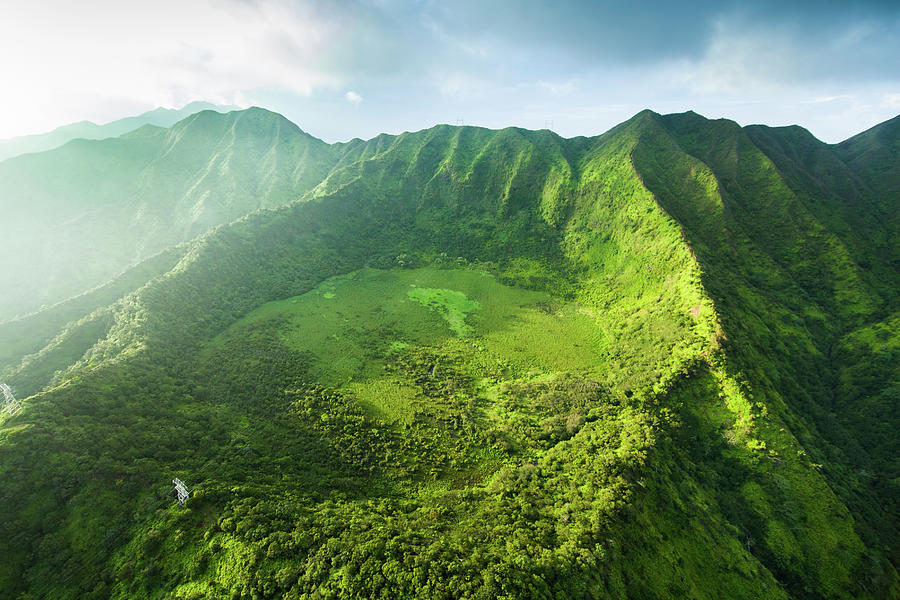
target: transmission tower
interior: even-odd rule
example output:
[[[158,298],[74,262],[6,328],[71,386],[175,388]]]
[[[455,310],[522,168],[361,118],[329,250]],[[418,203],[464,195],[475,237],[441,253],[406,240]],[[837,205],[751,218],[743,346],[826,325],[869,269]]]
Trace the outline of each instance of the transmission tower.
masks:
[[[21,406],[14,396],[10,387],[4,383],[0,383],[0,391],[3,395],[5,408],[9,414],[13,416],[17,414],[21,411]]]
[[[185,501],[190,497],[190,492],[183,481],[176,477],[173,481],[178,498],[179,503],[183,508]]]
[[[457,126],[461,126],[464,125],[464,119],[460,117],[456,119],[456,124]]]
[[[553,130],[554,126],[554,124],[553,120],[546,120],[545,123],[545,129],[552,130]]]

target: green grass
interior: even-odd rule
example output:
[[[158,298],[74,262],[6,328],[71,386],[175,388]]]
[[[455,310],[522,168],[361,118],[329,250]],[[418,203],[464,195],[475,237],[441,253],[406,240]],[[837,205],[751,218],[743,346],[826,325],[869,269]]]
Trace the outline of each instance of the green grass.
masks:
[[[362,381],[349,383],[345,387],[358,401],[366,413],[378,419],[391,422],[411,423],[418,403],[421,401],[415,388],[400,380],[385,378],[372,378]]]
[[[414,301],[440,314],[447,322],[452,331],[459,337],[464,337],[472,332],[472,327],[465,322],[468,314],[481,308],[480,303],[468,299],[465,294],[454,290],[431,288],[416,288],[407,292],[410,300]]]
[[[212,342],[207,353],[221,347],[225,339],[253,335],[252,331],[274,326],[279,340],[293,350],[311,356],[310,373],[319,383],[351,392],[371,417],[409,422],[417,405],[423,401],[413,385],[384,372],[391,358],[421,347],[445,348],[464,356],[465,368],[477,380],[491,373],[506,376],[520,376],[532,372],[570,372],[600,376],[597,353],[603,341],[592,312],[573,303],[553,299],[549,294],[502,285],[494,277],[478,270],[428,268],[383,270],[365,269],[326,280],[306,294],[266,304],[253,311]]]

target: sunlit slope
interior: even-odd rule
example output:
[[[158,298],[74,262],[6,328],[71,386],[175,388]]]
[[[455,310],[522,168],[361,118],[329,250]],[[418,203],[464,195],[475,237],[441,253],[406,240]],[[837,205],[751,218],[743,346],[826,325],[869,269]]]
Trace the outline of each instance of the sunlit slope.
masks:
[[[341,596],[386,593],[403,597],[473,594],[477,597],[668,595],[674,591],[714,598],[725,585],[735,597],[783,597],[770,573],[743,549],[720,512],[668,455],[653,450],[669,436],[676,419],[645,406],[643,411],[596,380],[606,369],[592,358],[603,337],[589,311],[577,303],[500,285],[493,276],[454,265],[449,269],[364,270],[327,280],[307,294],[262,306],[212,342],[201,358],[202,391],[223,404],[256,409],[279,402],[327,437],[329,452],[366,474],[367,497],[343,502],[336,512],[349,521],[364,518],[366,526],[341,528],[334,548],[311,544],[314,563],[347,562],[347,571],[292,568],[293,532],[273,549],[268,569],[276,588],[331,590]],[[233,555],[210,558],[235,587],[247,588]],[[327,525],[323,518],[332,502],[322,502],[305,526],[312,533]],[[268,374],[246,388],[227,375],[238,371]],[[310,380],[331,389],[325,399],[333,410],[316,422],[323,391],[308,387]],[[242,555],[249,551],[242,535],[228,535],[225,545]],[[677,512],[681,503],[702,502],[693,522]],[[234,520],[225,525],[240,530],[246,500],[235,504]],[[667,538],[665,547],[647,548],[647,534]],[[432,557],[406,576],[407,568],[422,554]],[[300,511],[302,503],[283,502],[281,510]],[[263,383],[282,380],[283,393]],[[372,554],[382,539],[392,549]],[[416,535],[399,534],[397,520]],[[214,593],[206,584],[184,587]],[[384,505],[403,498],[399,511]],[[714,568],[720,575],[711,579],[704,568]],[[647,467],[665,465],[662,476]],[[677,469],[677,481],[670,481],[669,469]],[[715,546],[718,557],[705,555]]]
[[[842,495],[860,516],[860,521],[890,549],[896,565],[900,540],[897,523],[900,512],[900,489],[896,459],[897,404],[896,313],[900,296],[900,262],[896,240],[900,233],[897,165],[900,158],[900,121],[895,118],[837,145],[824,145],[800,128],[748,128],[748,134],[770,158],[803,205],[846,247],[853,269],[866,284],[857,287],[857,294],[871,296],[870,309],[861,319],[848,319],[838,310],[829,315],[824,328],[808,328],[808,336],[820,349],[816,371],[825,373],[825,377],[804,381],[805,402],[815,408],[797,411],[811,416],[820,435],[842,450],[847,461],[832,460],[833,449],[821,461]],[[834,279],[823,275],[821,283],[834,285]],[[842,461],[853,465],[849,470],[837,467]],[[829,450],[829,444],[820,444],[823,450]],[[792,364],[785,363],[784,373]]]
[[[295,200],[325,177],[334,160],[332,147],[306,134],[281,116],[258,108],[224,114],[204,110],[167,129],[148,126],[118,138],[97,141],[77,140],[53,151],[16,157],[0,164],[0,212],[4,217],[4,244],[7,251],[0,255],[0,278],[15,282],[17,292],[0,297],[0,321],[32,311],[86,291],[109,280],[124,269],[176,243],[190,239],[215,226],[231,221],[257,209],[281,205]]]
[[[181,597],[626,598],[884,598],[898,595],[897,576],[873,527],[896,525],[871,490],[852,500],[842,487],[858,468],[817,417],[818,377],[832,374],[820,341],[877,318],[884,300],[842,240],[800,204],[764,154],[734,125],[689,118],[689,125],[645,111],[600,138],[563,140],[547,132],[445,127],[343,145],[335,167],[305,202],[250,215],[195,240],[177,266],[114,306],[108,335],[49,390],[23,400],[23,414],[0,423],[0,494],[12,508],[0,518],[0,589],[12,596],[152,598]],[[195,495],[182,510],[168,492],[174,475],[188,481]],[[880,329],[845,341],[861,352]],[[811,274],[818,252],[824,277]]]
[[[822,185],[803,185],[816,179],[816,169],[834,168],[833,177],[842,177],[829,148],[795,130],[767,131],[754,127],[747,133],[730,121],[707,121],[696,114],[657,117],[634,152],[635,165],[664,207],[684,225],[685,235],[705,272],[704,285],[715,302],[728,343],[725,348],[729,369],[745,382],[755,398],[802,443],[810,465],[822,472],[831,487],[856,515],[855,531],[871,544],[896,548],[897,490],[890,482],[895,469],[884,462],[895,442],[885,428],[894,429],[889,393],[864,401],[866,384],[852,394],[838,384],[849,364],[834,351],[840,337],[865,323],[879,323],[898,293],[896,278],[884,249],[890,225],[870,199],[856,192],[851,179],[824,192]],[[891,379],[884,360],[857,345],[856,361]],[[768,135],[766,148],[772,159],[749,139]],[[882,414],[886,420],[859,419],[859,411]],[[793,136],[799,137],[793,158],[785,154]],[[779,436],[770,433],[769,448],[777,448]],[[809,505],[803,512],[806,519],[818,512]],[[873,463],[885,467],[873,478]],[[800,172],[800,156],[810,169]],[[890,330],[887,322],[879,330]]]

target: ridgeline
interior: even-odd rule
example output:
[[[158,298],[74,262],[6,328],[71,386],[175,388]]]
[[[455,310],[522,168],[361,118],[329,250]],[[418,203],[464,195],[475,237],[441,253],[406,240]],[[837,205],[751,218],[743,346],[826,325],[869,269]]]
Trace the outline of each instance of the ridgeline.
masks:
[[[900,394],[898,210],[900,133],[895,119],[838,145],[825,145],[801,128],[746,127],[689,113],[662,116],[647,110],[596,138],[563,139],[548,131],[439,126],[423,131],[328,146],[276,114],[254,109],[223,115],[202,111],[167,129],[148,127],[113,140],[71,142],[60,149],[0,162],[0,195],[18,253],[2,265],[4,281],[23,277],[21,291],[0,304],[0,319],[54,305],[0,324],[0,375],[18,390],[22,413],[0,417],[0,596],[13,598],[900,598],[900,473],[897,404]],[[177,476],[192,494],[181,508],[170,483]]]

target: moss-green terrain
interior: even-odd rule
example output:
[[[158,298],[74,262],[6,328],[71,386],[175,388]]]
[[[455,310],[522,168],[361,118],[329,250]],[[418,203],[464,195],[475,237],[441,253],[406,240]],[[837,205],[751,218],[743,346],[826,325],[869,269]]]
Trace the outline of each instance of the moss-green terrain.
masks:
[[[328,146],[325,158],[282,182],[275,167],[258,189],[305,189],[298,202],[251,214],[194,239],[163,273],[150,264],[143,287],[130,279],[0,328],[41,337],[0,343],[9,382],[22,390],[23,413],[0,419],[0,597],[18,598],[238,599],[389,598],[898,598],[897,376],[898,284],[893,240],[897,189],[871,180],[894,161],[893,124],[830,147],[793,128],[747,128],[689,113],[663,116],[645,111],[600,137],[564,140],[548,132],[448,127]],[[280,129],[256,112],[229,117],[236,173],[247,171]],[[249,178],[217,179],[212,169],[204,175],[206,211],[219,190],[243,188]],[[193,492],[183,508],[173,497],[172,478],[184,479]],[[192,141],[190,122],[165,134],[180,144]],[[278,160],[312,158],[306,141]],[[112,288],[123,292],[109,307],[98,302]],[[167,162],[153,175],[166,182]]]

